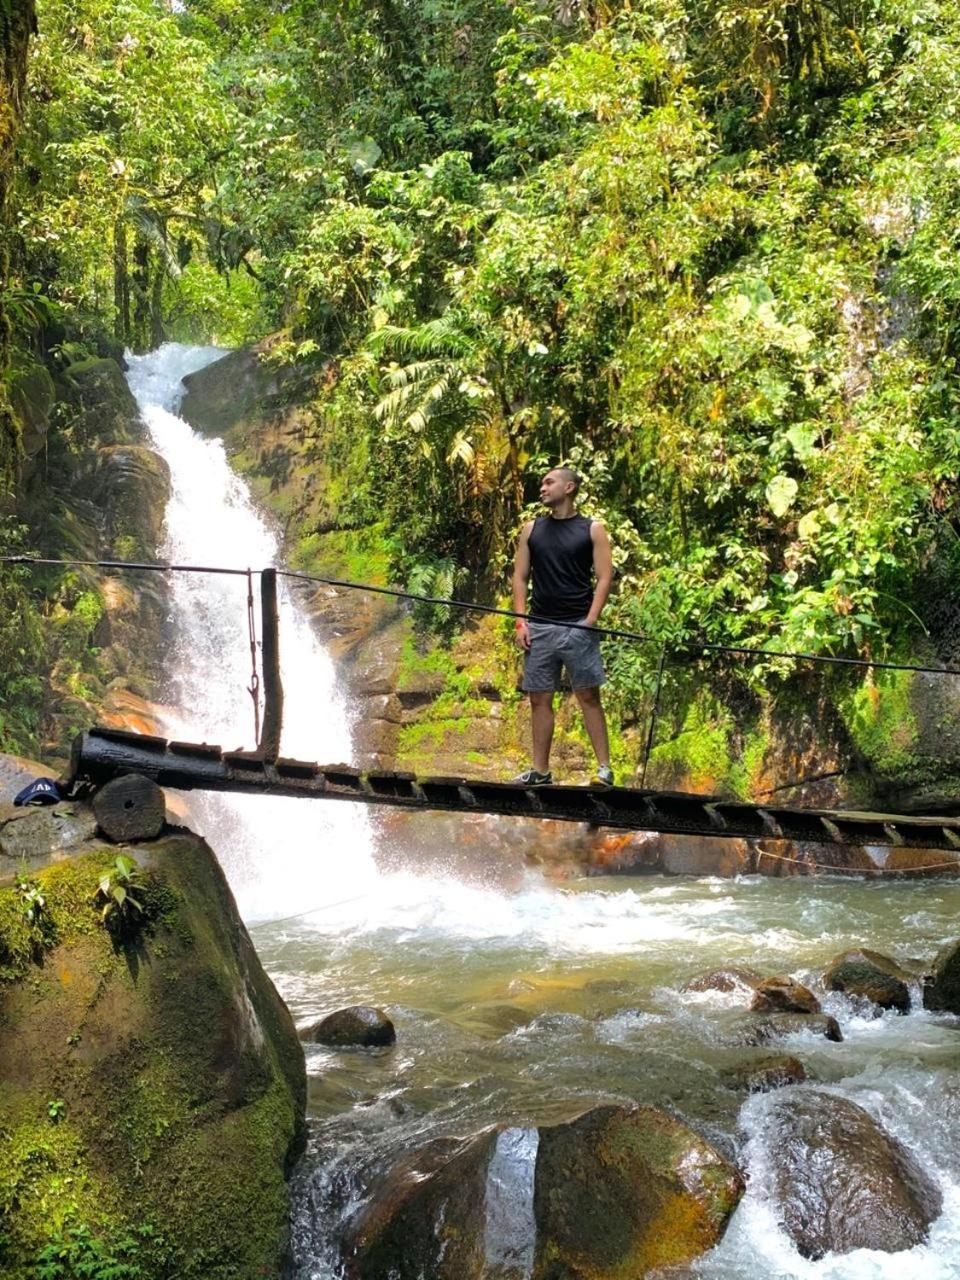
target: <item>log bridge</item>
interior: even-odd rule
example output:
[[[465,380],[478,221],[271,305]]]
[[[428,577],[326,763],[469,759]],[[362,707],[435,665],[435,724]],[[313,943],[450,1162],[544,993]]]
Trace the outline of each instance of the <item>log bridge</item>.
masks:
[[[416,810],[436,810],[565,821],[618,829],[719,837],[761,838],[851,846],[905,846],[956,853],[960,848],[960,819],[896,815],[760,805],[707,796],[620,787],[564,786],[525,787],[521,784],[490,782],[457,777],[418,777],[408,772],[363,772],[346,765],[328,765],[266,756],[263,751],[223,751],[220,746],[183,742],[96,726],[80,734],[74,742],[69,783],[75,788],[98,789],[121,775],[141,774],[163,787],[357,802]]]

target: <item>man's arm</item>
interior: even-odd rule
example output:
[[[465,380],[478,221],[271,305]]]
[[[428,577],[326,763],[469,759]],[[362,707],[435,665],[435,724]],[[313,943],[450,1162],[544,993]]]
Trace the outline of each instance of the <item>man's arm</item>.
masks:
[[[531,562],[529,546],[529,538],[534,523],[529,520],[523,527],[518,543],[515,560],[512,583],[513,607],[514,613],[527,613],[527,590],[531,572]],[[519,646],[524,649],[529,649],[530,643],[528,623],[517,619],[516,626],[516,639]]]
[[[596,586],[591,606],[585,621],[588,625],[596,625],[608,598],[611,589],[613,572],[612,555],[609,539],[605,529],[599,522],[593,520],[590,531],[593,548],[593,562],[596,579]]]

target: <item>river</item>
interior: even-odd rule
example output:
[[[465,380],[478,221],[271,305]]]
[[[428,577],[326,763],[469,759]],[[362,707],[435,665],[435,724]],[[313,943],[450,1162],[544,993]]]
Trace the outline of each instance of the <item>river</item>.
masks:
[[[811,1083],[791,1088],[826,1088],[860,1103],[913,1150],[942,1187],[945,1205],[925,1244],[896,1255],[866,1250],[813,1262],[803,1259],[778,1225],[769,1201],[769,1163],[777,1140],[767,1124],[772,1095],[745,1096],[731,1082],[731,1071],[757,1052],[743,1046],[744,1014],[730,995],[682,993],[685,979],[721,964],[740,963],[812,984],[832,955],[861,944],[903,960],[926,961],[960,930],[960,884],[947,881],[910,882],[839,879],[614,878],[552,884],[526,863],[524,851],[536,837],[532,825],[472,817],[372,818],[359,806],[276,799],[190,796],[191,818],[216,848],[264,964],[299,1023],[352,1003],[385,1006],[397,1025],[398,1045],[383,1051],[335,1052],[308,1045],[310,1145],[292,1185],[296,1280],[338,1280],[340,1229],[394,1159],[439,1134],[468,1133],[493,1122],[532,1124],[569,1114],[571,1102],[638,1101],[675,1108],[740,1162],[749,1186],[721,1244],[695,1264],[694,1275],[717,1280],[953,1280],[960,1278],[960,1037],[960,1021],[920,1010],[872,1018],[838,993],[823,995],[824,1008],[839,1019],[845,1039],[838,1045],[803,1031],[782,1044],[803,1060]],[[258,568],[279,561],[278,537],[229,466],[221,443],[199,437],[177,414],[181,377],[223,353],[169,344],[148,356],[132,358],[129,378],[153,441],[171,466],[173,488],[162,555],[176,562]],[[253,745],[245,579],[186,574],[173,576],[166,700],[176,708],[163,728],[172,735],[236,746]],[[288,696],[283,753],[328,762],[350,759],[350,719],[332,665],[289,595],[281,601],[282,663]],[[519,1151],[505,1174],[521,1203],[530,1161]],[[525,1263],[501,1274],[522,1280]]]

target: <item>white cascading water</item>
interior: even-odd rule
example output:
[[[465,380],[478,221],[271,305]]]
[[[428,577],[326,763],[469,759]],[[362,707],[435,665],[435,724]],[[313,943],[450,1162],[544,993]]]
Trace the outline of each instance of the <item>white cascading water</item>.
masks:
[[[216,849],[245,918],[256,919],[333,901],[358,890],[374,876],[367,819],[360,806],[310,804],[290,799],[196,793],[189,798],[190,812]],[[222,441],[201,437],[176,413],[183,391],[182,378],[225,355],[220,349],[170,343],[147,355],[129,358],[128,380],[155,448],[171,467],[171,492],[161,556],[172,563],[255,570],[279,564],[278,539],[252,504],[246,487],[229,466]],[[247,687],[251,677],[246,577],[176,572],[170,575],[172,653],[167,664],[169,713],[162,729],[172,739],[217,743],[226,749],[254,747],[253,703]],[[281,671],[286,693],[282,747],[285,755],[331,763],[350,759],[349,725],[330,660],[281,581],[279,586]],[[259,605],[259,588],[254,578],[254,595]]]

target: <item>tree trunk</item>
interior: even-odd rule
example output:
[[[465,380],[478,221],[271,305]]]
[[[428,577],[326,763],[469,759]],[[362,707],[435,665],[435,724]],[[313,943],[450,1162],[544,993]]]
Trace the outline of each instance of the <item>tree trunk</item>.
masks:
[[[115,310],[114,331],[116,339],[125,345],[130,342],[131,334],[130,309],[130,290],[128,268],[127,227],[122,217],[118,217],[114,225],[114,252],[113,256],[114,276],[114,304]]]

